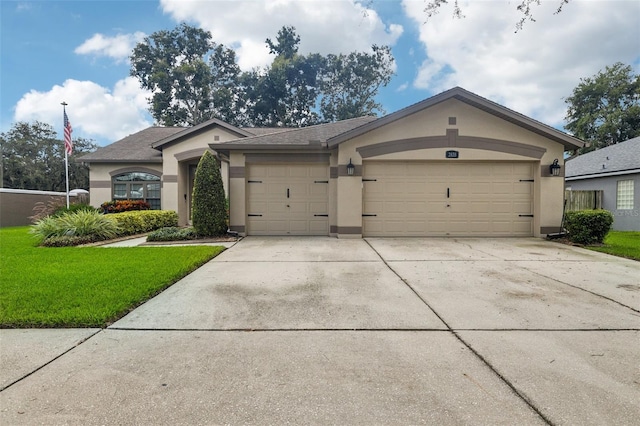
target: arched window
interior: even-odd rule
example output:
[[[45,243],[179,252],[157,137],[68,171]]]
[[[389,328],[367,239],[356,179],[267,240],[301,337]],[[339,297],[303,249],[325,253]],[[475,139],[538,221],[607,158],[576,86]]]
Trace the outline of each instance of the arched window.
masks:
[[[149,203],[152,209],[161,209],[161,188],[160,177],[146,172],[129,172],[114,176],[112,180],[113,184],[113,200],[143,200]]]

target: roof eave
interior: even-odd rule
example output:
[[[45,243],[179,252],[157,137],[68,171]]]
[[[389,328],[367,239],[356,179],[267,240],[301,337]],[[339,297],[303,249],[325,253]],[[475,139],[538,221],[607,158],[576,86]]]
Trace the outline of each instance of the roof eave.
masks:
[[[88,163],[86,164],[95,163],[162,163],[163,161],[162,157],[150,159],[83,159],[82,157],[75,160],[76,163]]]
[[[288,150],[323,151],[324,151],[328,148],[325,143],[315,144],[243,144],[212,143],[208,145],[212,150],[219,151],[231,151],[254,150],[258,150],[262,151],[269,150],[275,150],[279,151]]]
[[[640,174],[640,167],[635,169],[620,170],[614,171],[609,171],[601,173],[593,173],[578,175],[570,176],[566,176],[565,180],[569,181],[578,180],[598,178],[613,176],[627,175],[632,174]]]

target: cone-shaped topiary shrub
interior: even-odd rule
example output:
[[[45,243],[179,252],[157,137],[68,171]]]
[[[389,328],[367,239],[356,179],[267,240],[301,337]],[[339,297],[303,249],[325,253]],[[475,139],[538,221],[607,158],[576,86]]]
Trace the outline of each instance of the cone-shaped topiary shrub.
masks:
[[[227,215],[225,205],[225,195],[218,161],[215,158],[209,151],[206,151],[202,157],[196,170],[192,200],[192,218],[193,226],[198,236],[205,237],[220,236],[226,234],[227,228]]]

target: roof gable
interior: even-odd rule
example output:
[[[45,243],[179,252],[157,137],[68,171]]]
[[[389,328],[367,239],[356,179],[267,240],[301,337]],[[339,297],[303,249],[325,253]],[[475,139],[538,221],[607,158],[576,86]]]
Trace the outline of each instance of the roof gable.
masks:
[[[574,137],[505,107],[459,87],[449,90],[417,103],[393,113],[380,118],[368,124],[336,136],[328,140],[328,146],[332,147],[371,131],[424,110],[449,99],[455,99],[531,131],[562,144],[567,149],[573,149],[585,146],[582,141]]]
[[[588,177],[592,177],[628,171],[629,172],[640,173],[640,136],[627,141],[596,150],[576,157],[566,161],[565,166],[565,178]]]
[[[184,129],[182,132],[175,134],[169,136],[152,144],[152,147],[156,149],[161,149],[167,145],[174,143],[191,136],[211,130],[212,128],[219,127],[228,131],[240,137],[246,137],[253,136],[253,134],[244,129],[236,127],[216,118],[214,118],[192,127]]]

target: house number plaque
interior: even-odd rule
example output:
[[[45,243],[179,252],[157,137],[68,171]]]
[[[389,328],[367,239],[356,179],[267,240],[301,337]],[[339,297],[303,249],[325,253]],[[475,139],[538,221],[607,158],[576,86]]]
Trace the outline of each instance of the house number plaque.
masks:
[[[450,150],[446,151],[446,158],[459,158],[459,152],[455,150]]]

